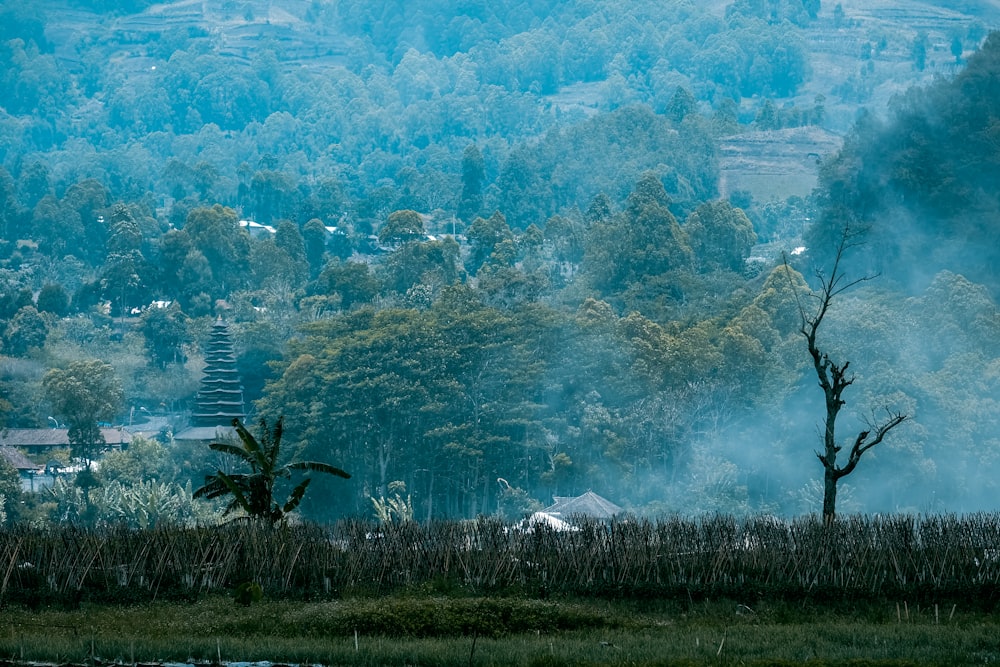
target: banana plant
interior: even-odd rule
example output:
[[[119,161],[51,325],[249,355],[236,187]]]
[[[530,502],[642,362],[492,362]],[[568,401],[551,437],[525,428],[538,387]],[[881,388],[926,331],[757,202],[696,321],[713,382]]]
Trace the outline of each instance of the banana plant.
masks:
[[[224,515],[241,510],[247,517],[260,519],[273,524],[279,522],[298,507],[311,480],[307,477],[293,488],[284,503],[279,503],[274,499],[275,485],[279,479],[290,479],[294,470],[324,473],[348,479],[350,475],[341,469],[325,463],[310,461],[301,461],[279,464],[283,420],[280,416],[273,428],[269,429],[265,419],[260,420],[260,440],[254,437],[237,418],[232,421],[239,439],[239,444],[217,442],[209,444],[212,449],[232,456],[250,468],[250,473],[229,473],[219,470],[205,478],[205,484],[194,492],[193,497],[211,499],[229,496],[230,500],[224,510]]]

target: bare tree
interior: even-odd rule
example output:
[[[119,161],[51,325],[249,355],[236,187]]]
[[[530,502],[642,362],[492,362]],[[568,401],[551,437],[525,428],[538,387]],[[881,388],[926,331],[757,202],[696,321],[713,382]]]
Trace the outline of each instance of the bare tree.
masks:
[[[834,299],[845,291],[874,277],[866,276],[852,280],[846,280],[841,264],[845,251],[859,244],[858,232],[846,225],[841,233],[830,273],[815,272],[820,284],[819,292],[809,295],[818,301],[815,310],[810,311],[795,291],[800,317],[800,333],[805,337],[819,385],[824,392],[826,412],[823,433],[823,452],[815,452],[824,469],[823,517],[825,522],[832,522],[835,517],[838,481],[853,472],[864,453],[881,443],[888,433],[907,419],[907,415],[886,409],[886,418],[878,421],[874,415],[867,421],[868,428],[858,433],[851,447],[847,461],[843,466],[837,464],[837,457],[842,448],[837,444],[836,420],[845,403],[842,394],[855,381],[855,376],[848,373],[849,361],[837,363],[817,345],[817,335]]]

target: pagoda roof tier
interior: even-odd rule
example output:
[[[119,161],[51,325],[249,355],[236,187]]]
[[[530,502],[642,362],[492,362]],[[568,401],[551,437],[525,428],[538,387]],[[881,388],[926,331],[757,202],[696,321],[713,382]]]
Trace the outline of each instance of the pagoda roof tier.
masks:
[[[220,426],[230,427],[233,419],[243,419],[245,415],[243,391],[232,343],[225,323],[219,318],[213,327],[204,354],[205,364],[199,389],[195,397],[192,422],[200,427]]]
[[[211,382],[239,382],[239,373],[234,371],[230,372],[225,372],[218,370],[206,371],[207,375],[204,379]]]

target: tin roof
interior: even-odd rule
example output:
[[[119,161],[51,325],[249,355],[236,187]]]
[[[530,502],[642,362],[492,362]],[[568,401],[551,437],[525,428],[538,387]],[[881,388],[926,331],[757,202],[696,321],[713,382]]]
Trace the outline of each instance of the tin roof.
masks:
[[[583,495],[575,497],[554,497],[554,504],[541,511],[558,518],[564,519],[574,516],[582,516],[601,519],[609,519],[624,512],[624,509],[591,491],[587,491]]]
[[[13,447],[5,446],[0,446],[0,456],[16,469],[20,471],[27,470],[36,470],[41,469],[44,467],[30,461],[25,455]]]
[[[32,429],[21,429],[15,428],[0,430],[0,446],[32,448],[30,447],[69,447],[68,429],[62,428]],[[129,443],[131,439],[131,434],[121,428],[99,428],[107,445],[120,445]]]

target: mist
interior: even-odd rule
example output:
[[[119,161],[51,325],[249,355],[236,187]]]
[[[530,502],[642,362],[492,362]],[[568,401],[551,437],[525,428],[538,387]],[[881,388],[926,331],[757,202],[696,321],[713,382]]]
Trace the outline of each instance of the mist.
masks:
[[[880,0],[881,13],[855,3],[531,2],[517,8],[472,4],[460,10],[437,2],[117,2],[75,2],[0,8],[0,439],[27,457],[3,469],[9,521],[60,522],[96,506],[96,522],[123,515],[131,484],[158,483],[185,508],[184,521],[217,521],[217,506],[193,507],[188,489],[218,469],[206,435],[191,414],[210,380],[206,362],[215,327],[224,325],[240,380],[238,413],[251,425],[284,417],[284,456],[330,463],[351,473],[351,479],[315,479],[300,511],[311,521],[366,515],[393,497],[421,521],[494,515],[514,519],[590,489],[637,515],[771,514],[786,517],[821,512],[824,398],[801,329],[845,227],[857,234],[839,266],[851,288],[836,295],[817,338],[820,349],[851,372],[836,432],[844,449],[887,413],[908,417],[840,483],[838,513],[971,513],[994,508],[1000,462],[997,404],[1000,340],[996,118],[1000,116],[1000,11]],[[129,433],[136,446],[99,456],[93,498],[73,494],[84,441],[99,426]],[[100,368],[105,386],[80,376],[78,394],[59,382],[80,368]],[[39,470],[60,483],[37,491],[32,484]]]

